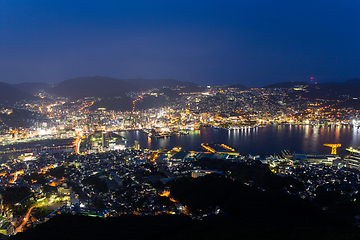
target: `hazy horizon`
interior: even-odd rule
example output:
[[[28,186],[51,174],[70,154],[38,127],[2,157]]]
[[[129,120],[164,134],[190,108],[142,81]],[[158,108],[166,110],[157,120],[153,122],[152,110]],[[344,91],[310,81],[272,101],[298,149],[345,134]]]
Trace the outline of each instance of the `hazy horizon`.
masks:
[[[65,81],[71,80],[79,78],[86,78],[101,77],[114,79],[121,80],[134,80],[138,79],[149,80],[177,80],[183,82],[190,82],[192,81],[183,81],[173,78],[154,79],[146,78],[131,78],[123,79],[112,77],[111,77],[95,75],[93,76],[81,76],[73,78],[63,80],[59,82],[48,82],[42,81],[44,82],[37,81],[29,82],[31,81],[27,81],[16,83],[6,82],[4,83],[13,84],[32,83],[46,83],[51,85],[55,85]],[[241,83],[242,82],[237,83],[225,84],[220,84],[222,83],[212,85],[206,84],[201,84],[194,82],[191,82],[201,86],[219,86],[232,85],[241,84],[248,88],[257,87],[261,87],[274,84],[288,82],[306,82],[310,84],[314,84],[315,82],[316,81],[310,82],[312,81],[294,81],[288,80],[290,81],[283,81],[279,82],[269,83],[265,85],[255,86],[247,84]],[[344,82],[352,79],[346,79],[348,80],[340,81],[326,81],[320,82],[318,83],[333,82],[337,82],[339,83]],[[356,78],[351,78],[354,79],[358,79]]]

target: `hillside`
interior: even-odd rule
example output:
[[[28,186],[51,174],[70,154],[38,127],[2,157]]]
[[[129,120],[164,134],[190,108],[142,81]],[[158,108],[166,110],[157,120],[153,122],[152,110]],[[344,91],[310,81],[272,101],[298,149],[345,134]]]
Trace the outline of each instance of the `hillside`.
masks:
[[[219,239],[327,239],[358,239],[360,235],[359,229],[328,214],[320,208],[311,203],[290,195],[268,193],[253,187],[249,187],[227,178],[213,175],[194,179],[184,178],[177,180],[171,187],[171,195],[176,199],[180,199],[191,208],[205,210],[204,206],[210,207],[215,206],[220,207],[225,213],[221,212],[217,215],[203,216],[202,220],[194,220],[185,215],[166,215],[146,216],[124,215],[117,217],[100,218],[66,214],[58,215],[46,222],[10,238],[11,240],[34,239],[113,239]]]
[[[43,91],[47,92],[51,87],[51,85],[46,83],[30,82],[26,82],[18,84],[13,84],[12,86],[17,89],[21,91],[25,92],[32,95],[35,95],[40,92]]]
[[[292,88],[298,85],[302,85],[305,86],[310,84],[306,82],[296,82],[290,81],[292,82],[284,82],[268,85],[261,87],[264,88]]]
[[[351,79],[349,80],[344,82],[344,83],[349,84],[356,85],[360,85],[360,78],[353,78],[355,79]]]
[[[8,83],[0,82],[0,105],[4,106],[8,106],[13,104],[16,102],[18,102],[26,100],[33,100],[37,99],[36,97],[32,95],[25,92],[19,90],[14,87]]]
[[[334,199],[328,196],[335,196],[324,189],[316,192],[317,196],[312,200],[306,200],[292,194],[286,193],[284,189],[293,192],[305,189],[303,184],[296,179],[278,176],[274,174],[265,166],[260,163],[255,163],[251,165],[215,159],[202,159],[193,163],[211,169],[218,169],[226,174],[224,175],[212,174],[197,178],[184,177],[176,179],[166,184],[170,189],[171,202],[167,196],[153,203],[168,206],[168,210],[175,207],[175,202],[187,207],[185,213],[191,213],[193,217],[182,215],[150,215],[136,216],[131,214],[121,215],[117,217],[100,218],[77,215],[65,214],[58,215],[46,222],[10,238],[15,240],[28,239],[120,239],[150,239],[275,239],[360,239],[360,230],[354,224],[354,216],[358,214],[360,203],[342,197]],[[161,188],[166,186],[161,183],[157,187]],[[251,178],[252,186],[247,184]]]
[[[162,79],[158,80],[150,79],[130,79],[124,80],[112,78],[97,76],[93,77],[81,77],[64,81],[52,87],[49,91],[54,94],[58,96],[67,97],[71,99],[77,99],[87,97],[110,97],[124,96],[125,93],[130,92],[139,92],[148,90],[154,88],[163,89],[163,87],[174,88],[184,86],[184,91],[191,89],[195,89],[199,87],[196,83],[183,82],[172,79]]]
[[[344,82],[330,82],[314,84],[303,82],[285,82],[268,85],[262,88],[293,88],[300,85],[303,87],[305,91],[297,91],[293,94],[290,94],[291,97],[296,97],[301,96],[301,97],[314,100],[315,99],[322,99],[333,100],[342,99],[340,100],[351,98],[356,98],[360,97],[360,79],[352,79],[348,81]]]
[[[164,87],[164,86],[174,88],[178,86],[179,87],[184,86],[188,88],[191,88],[198,87],[198,84],[197,84],[190,82],[184,82],[173,79],[158,79],[160,80],[154,79],[127,79],[122,81],[129,83],[130,83],[144,89],[156,88],[160,89]]]
[[[0,118],[1,122],[5,124],[8,127],[18,128],[21,127],[28,127],[32,126],[34,122],[36,122],[40,120],[47,120],[46,116],[43,115],[39,113],[26,110],[22,109],[13,109],[12,114],[0,113]]]
[[[240,90],[246,90],[249,88],[241,84],[235,84],[233,85],[228,85],[225,87],[232,88],[238,88]]]
[[[102,77],[96,76],[94,77],[81,77],[64,81],[52,87],[49,91],[53,94],[63,97],[67,97],[71,99],[78,99],[88,97],[113,97],[122,95],[127,92],[135,89],[133,85],[118,79],[112,78]]]
[[[33,95],[41,91],[44,91],[60,97],[66,97],[72,100],[88,97],[97,97],[111,99],[116,97],[126,99],[126,93],[146,91],[150,89],[158,89],[157,93],[162,93],[170,99],[178,98],[179,93],[188,92],[197,92],[202,91],[206,88],[195,83],[179,81],[174,79],[120,79],[97,76],[92,77],[80,77],[63,81],[53,86],[46,83],[31,83],[27,82],[19,84],[15,84],[11,85],[6,83],[1,83],[1,90],[0,103],[7,102],[9,104],[26,99],[34,99]],[[334,99],[346,97],[360,97],[360,78],[355,78],[341,83],[335,82],[331,82],[315,84],[304,82],[284,82],[264,86],[261,88],[293,88],[300,85],[306,88],[306,92],[297,92],[296,95],[300,95],[305,98],[313,99],[315,98]],[[236,88],[240,90],[244,90],[248,89],[247,87],[239,83],[240,84],[226,85],[222,87],[232,88]],[[105,104],[99,104],[110,106],[114,104],[109,102]],[[120,109],[127,109],[128,106],[124,107],[120,107]],[[158,104],[150,104],[150,106],[155,106]]]
[[[321,98],[322,99],[327,99],[332,100],[341,99],[345,97],[354,98],[360,97],[360,85],[354,85],[343,83],[322,83],[324,84],[310,85],[306,89],[308,92],[302,94],[303,97],[311,99]]]

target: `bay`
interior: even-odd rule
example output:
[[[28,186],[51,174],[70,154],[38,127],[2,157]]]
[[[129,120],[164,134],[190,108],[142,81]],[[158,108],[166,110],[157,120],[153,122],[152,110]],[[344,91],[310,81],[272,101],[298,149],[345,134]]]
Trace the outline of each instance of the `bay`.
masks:
[[[166,149],[171,149],[175,147],[180,147],[184,150],[191,151],[199,151],[201,143],[223,143],[235,148],[242,154],[246,155],[250,154],[255,155],[265,153],[279,153],[286,148],[292,153],[300,153],[331,154],[331,148],[322,145],[326,143],[340,143],[342,146],[338,150],[338,154],[345,155],[347,147],[352,147],[356,149],[360,146],[360,130],[358,127],[346,126],[329,126],[293,125],[279,125],[271,124],[264,127],[260,127],[248,129],[231,130],[221,129],[215,129],[211,127],[203,127],[199,130],[189,132],[189,134],[180,136],[176,135],[165,138],[149,138],[147,134],[140,130],[122,131],[117,133],[126,138],[129,146],[133,145],[136,139],[139,142],[141,147],[154,150],[161,148]],[[64,140],[53,139],[34,142],[16,144],[12,145],[0,146],[0,150],[15,149],[37,148],[39,146],[46,146],[51,147],[65,144],[69,146],[74,139]],[[71,152],[74,148],[61,148],[34,151],[34,154],[47,152],[50,153]]]
[[[236,148],[240,153],[245,155],[249,154],[274,153],[278,153],[285,149],[289,150],[292,153],[306,153],[327,154],[331,154],[331,148],[322,145],[326,143],[339,143],[343,146],[338,149],[338,154],[345,155],[346,151],[345,148],[352,147],[357,149],[360,145],[360,130],[358,127],[346,126],[330,126],[294,125],[279,125],[271,124],[264,127],[260,127],[248,129],[231,130],[221,129],[215,129],[211,127],[202,127],[200,130],[191,132],[187,135],[177,136],[177,135],[165,138],[149,138],[146,133],[139,130],[118,132],[128,140],[129,145],[133,144],[136,139],[142,148],[153,149],[160,149],[158,148],[170,149],[181,146],[183,150],[191,151],[190,150],[198,151],[201,143],[223,143]]]

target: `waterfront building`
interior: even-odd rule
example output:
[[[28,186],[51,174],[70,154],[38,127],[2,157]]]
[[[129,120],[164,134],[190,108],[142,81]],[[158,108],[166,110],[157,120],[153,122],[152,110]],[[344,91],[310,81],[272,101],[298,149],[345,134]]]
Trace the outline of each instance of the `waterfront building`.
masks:
[[[334,160],[339,159],[339,156],[335,155],[319,154],[307,154],[299,153],[297,154],[293,154],[291,159],[295,161],[297,160],[298,161],[308,163],[323,163],[328,165],[332,165],[334,164]]]
[[[345,163],[347,167],[358,169],[360,169],[360,150],[355,149],[351,148],[347,148],[346,150],[350,154],[345,157],[344,162]]]
[[[85,152],[92,153],[102,152],[114,150],[121,150],[125,149],[127,142],[127,140],[123,137],[114,133],[110,132],[103,132],[97,131],[92,134],[91,134],[83,141],[82,141],[80,149]]]

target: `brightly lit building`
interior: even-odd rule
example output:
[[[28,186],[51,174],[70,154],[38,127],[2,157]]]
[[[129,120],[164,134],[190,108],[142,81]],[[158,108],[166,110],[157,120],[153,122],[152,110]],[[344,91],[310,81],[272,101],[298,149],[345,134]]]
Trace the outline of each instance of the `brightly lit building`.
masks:
[[[344,159],[344,161],[347,167],[353,168],[360,169],[360,150],[356,149],[354,149],[351,147],[346,149],[349,154]]]
[[[86,139],[81,142],[80,151],[81,152],[94,153],[98,152],[102,152],[116,150],[121,150],[125,149],[127,144],[127,140],[123,137],[119,135],[112,132],[103,132],[97,131],[92,134],[88,135]]]

